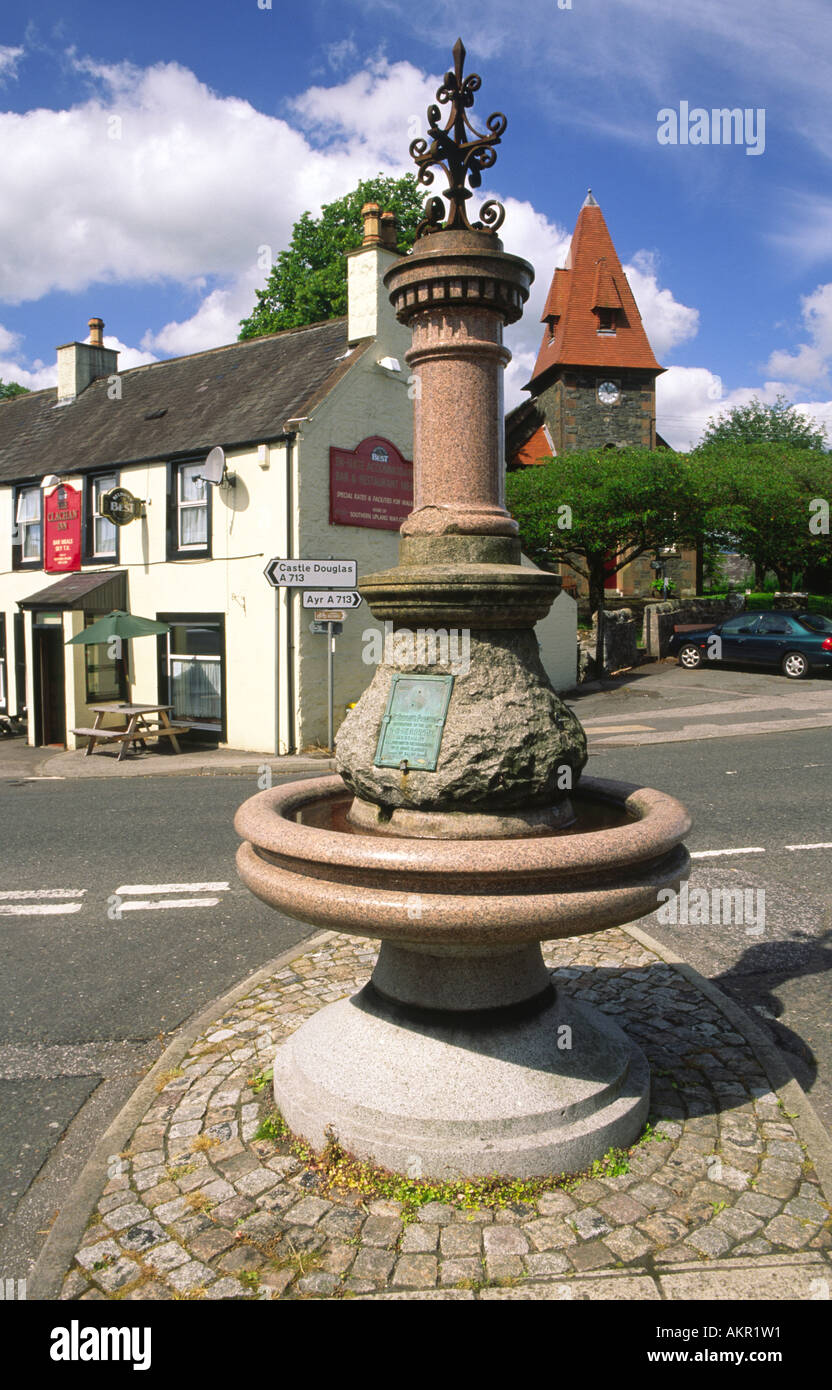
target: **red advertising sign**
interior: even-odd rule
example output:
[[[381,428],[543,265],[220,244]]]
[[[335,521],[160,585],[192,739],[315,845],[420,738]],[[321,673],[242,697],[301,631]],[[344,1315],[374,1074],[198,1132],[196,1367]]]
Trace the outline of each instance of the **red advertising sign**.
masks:
[[[61,483],[45,492],[44,497],[45,519],[45,571],[50,572],[75,572],[81,569],[81,513],[82,496],[80,488],[76,488],[70,484]]]
[[[399,530],[403,521],[413,509],[413,466],[389,440],[374,436],[364,440],[352,451],[336,447],[330,447],[330,524]]]

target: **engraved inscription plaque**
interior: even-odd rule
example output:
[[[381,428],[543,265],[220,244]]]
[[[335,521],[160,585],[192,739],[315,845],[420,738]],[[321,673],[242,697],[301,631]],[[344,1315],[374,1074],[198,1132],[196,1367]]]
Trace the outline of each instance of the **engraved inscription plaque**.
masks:
[[[374,766],[400,768],[405,763],[407,770],[436,771],[443,732],[454,680],[452,675],[411,675],[397,674],[392,677],[392,684],[378,742]]]

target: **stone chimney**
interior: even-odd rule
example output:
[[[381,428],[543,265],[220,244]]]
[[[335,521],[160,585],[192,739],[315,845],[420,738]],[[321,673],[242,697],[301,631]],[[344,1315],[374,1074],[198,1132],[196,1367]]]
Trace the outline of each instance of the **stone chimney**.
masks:
[[[90,338],[89,343],[71,342],[57,348],[58,370],[58,404],[70,403],[87,388],[95,379],[116,374],[118,365],[118,351],[103,346],[104,321],[99,318],[91,318],[89,322]]]
[[[398,230],[396,214],[389,210],[382,213],[381,222],[381,239],[383,246],[387,249],[395,252],[397,245],[397,236]]]
[[[347,254],[348,266],[348,341],[351,345],[365,338],[379,336],[383,323],[392,329],[395,324],[387,292],[383,283],[383,276],[397,258],[395,214],[388,212],[382,213],[378,204],[368,202],[362,209],[364,224],[362,245]]]

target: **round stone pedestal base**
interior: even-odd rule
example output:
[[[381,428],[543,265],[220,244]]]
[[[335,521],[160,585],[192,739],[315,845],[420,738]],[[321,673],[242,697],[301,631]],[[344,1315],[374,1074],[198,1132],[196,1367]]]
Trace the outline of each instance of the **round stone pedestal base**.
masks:
[[[634,1143],[647,1119],[650,1073],[643,1053],[604,1015],[553,989],[508,1009],[455,1012],[415,1008],[388,1000],[370,983],[357,995],[324,1008],[279,1047],[273,1068],[276,1103],[290,1128],[317,1149],[323,1147],[331,1130],[347,1151],[410,1177],[452,1178],[500,1174],[522,1178],[581,1171],[612,1147]]]

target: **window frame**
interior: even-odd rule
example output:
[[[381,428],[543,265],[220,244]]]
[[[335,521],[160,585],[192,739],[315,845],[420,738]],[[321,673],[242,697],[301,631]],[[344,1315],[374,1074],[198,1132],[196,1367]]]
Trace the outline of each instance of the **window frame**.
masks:
[[[12,570],[31,570],[42,569],[44,564],[44,516],[43,491],[40,484],[23,483],[13,487],[12,533]],[[40,529],[39,555],[35,558],[24,558],[24,550],[23,537],[19,530],[21,523],[17,520],[21,496],[28,492],[35,492],[39,498],[39,515],[37,523],[33,521],[22,523],[26,526],[38,525]]]
[[[120,476],[117,469],[97,471],[86,476],[84,482],[82,557],[83,563],[116,565],[120,563],[120,528],[113,523],[115,548],[112,552],[98,552],[96,548],[95,521],[102,514],[95,511],[95,486],[104,479],[113,479],[112,487],[118,487],[120,483]]]
[[[85,698],[87,705],[109,701],[118,701],[125,702],[128,698],[128,693],[126,673],[126,659],[121,663],[117,657],[113,662],[117,675],[116,690],[114,694],[104,693],[91,690],[90,686],[91,664],[90,660],[92,653],[101,647],[107,647],[107,642],[83,645],[84,661]],[[104,615],[100,613],[86,612],[84,616],[84,629],[90,627]]]
[[[219,727],[195,721],[190,724],[190,739],[212,741],[215,737],[220,744],[227,741],[227,694],[228,668],[226,622],[227,615],[223,612],[156,612],[156,621],[168,624],[170,628],[178,626],[199,628],[207,626],[216,626],[220,637],[220,648],[221,710]],[[168,649],[170,633],[157,635],[157,683],[158,699],[173,703],[168,670]],[[176,714],[172,711],[171,718],[176,719]]]
[[[182,508],[180,480],[185,469],[200,467],[204,460],[192,457],[167,464],[167,559],[212,558],[213,486],[205,481],[206,539],[204,543],[184,544],[180,543],[180,516]],[[186,502],[183,507],[190,509],[203,504]]]
[[[9,682],[8,659],[6,637],[6,614],[0,610],[0,712],[7,715],[9,711]]]

